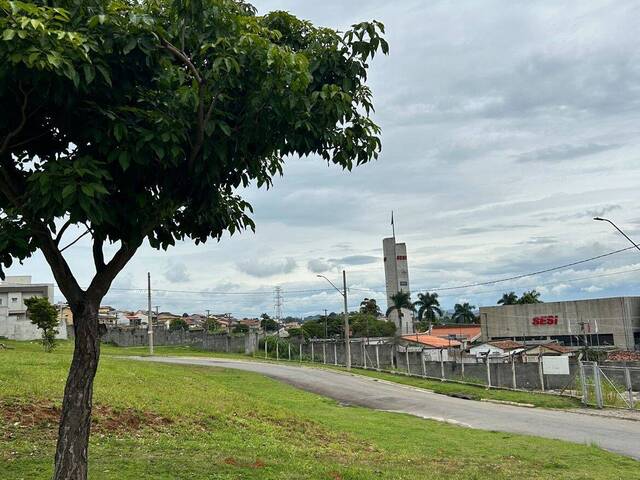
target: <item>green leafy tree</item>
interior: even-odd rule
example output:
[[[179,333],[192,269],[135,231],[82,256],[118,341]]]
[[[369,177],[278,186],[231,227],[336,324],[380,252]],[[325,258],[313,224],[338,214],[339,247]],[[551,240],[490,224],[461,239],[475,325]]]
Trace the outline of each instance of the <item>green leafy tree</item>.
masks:
[[[271,318],[268,314],[264,313],[261,315],[261,319],[260,324],[262,329],[266,332],[273,332],[278,330],[279,326],[277,322]]]
[[[407,309],[415,312],[415,308],[410,298],[410,294],[401,290],[401,291],[390,297],[392,302],[392,304],[387,308],[386,315],[388,318],[390,314],[395,311],[398,313],[400,328],[401,332],[404,319],[404,314],[402,310]]]
[[[98,308],[110,285],[146,240],[152,248],[165,249],[184,239],[201,243],[253,227],[250,205],[238,195],[238,189],[252,185],[267,188],[282,170],[284,156],[315,156],[348,170],[376,158],[380,150],[379,129],[370,117],[373,96],[366,84],[368,64],[377,51],[388,52],[380,22],[359,23],[342,33],[313,25],[282,11],[256,16],[254,7],[240,0],[153,0],[142,2],[57,0],[27,2],[0,1],[0,238],[0,263],[4,268],[41,250],[74,315],[75,347],[64,395],[53,479],[86,479],[93,383],[99,360]],[[90,241],[95,272],[86,289],[81,288],[62,252],[73,240],[63,236],[75,231]],[[105,247],[115,254],[106,259]]]
[[[454,308],[454,312],[452,316],[452,320],[454,323],[469,324],[476,322],[476,316],[474,312],[476,307],[466,302],[462,304],[455,304]]]
[[[360,305],[360,313],[372,315],[375,317],[379,316],[381,312],[380,308],[378,305],[376,300],[374,299],[365,298]]]
[[[233,333],[240,334],[244,334],[249,332],[249,326],[244,324],[238,324],[233,327],[232,332]]]
[[[55,307],[51,304],[47,298],[43,297],[32,297],[24,300],[24,303],[27,307],[27,314],[32,324],[36,325],[42,332],[42,344],[45,351],[50,352],[54,350],[56,346],[56,335],[59,333],[57,329],[59,323],[58,318],[58,313]]]
[[[518,296],[514,293],[516,292],[510,291],[512,292],[504,293],[501,298],[501,299],[498,300],[497,304],[502,305],[514,305],[518,303],[519,303],[519,301]]]
[[[541,293],[535,290],[528,291],[524,291],[517,303],[520,304],[534,304],[543,303],[540,299]]]
[[[225,328],[221,327],[221,326],[215,318],[212,318],[208,317],[210,318],[205,318],[202,323],[202,325],[203,329],[207,332],[214,332],[222,330],[226,330]]]
[[[396,325],[392,322],[384,320],[379,320],[377,317],[370,314],[358,312],[356,313],[350,314],[350,326],[353,337],[386,337],[395,335],[396,329]]]
[[[303,329],[307,338],[331,338],[337,336],[344,336],[343,316],[331,312],[326,319],[326,337],[325,334],[325,319],[324,317],[313,320],[306,321],[302,326]]]
[[[420,323],[420,328],[424,330],[430,329],[431,325],[436,324],[443,315],[438,298],[438,293],[434,293],[427,292],[418,294],[418,300],[413,303],[414,308],[417,308],[418,319]]]
[[[170,321],[169,328],[170,331],[186,331],[190,328],[189,327],[187,323],[184,319],[180,318],[176,318],[178,319],[173,319]]]

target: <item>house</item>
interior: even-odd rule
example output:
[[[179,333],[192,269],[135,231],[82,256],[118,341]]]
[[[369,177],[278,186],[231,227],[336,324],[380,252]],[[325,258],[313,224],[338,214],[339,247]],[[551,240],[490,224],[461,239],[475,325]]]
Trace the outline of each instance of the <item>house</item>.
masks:
[[[23,301],[32,297],[46,297],[52,303],[54,284],[33,284],[30,276],[7,276],[4,281],[0,283],[0,337],[18,340],[31,340],[41,338],[41,332],[30,320],[27,314],[27,308]],[[67,334],[66,324],[59,315],[58,338],[67,339]]]
[[[407,347],[412,346],[417,346],[422,347],[423,354],[428,361],[449,361],[449,349],[458,349],[462,346],[461,342],[454,339],[444,338],[438,336],[426,334],[411,334],[402,336],[401,339],[402,343]]]
[[[113,307],[107,306],[100,306],[99,308],[98,315],[99,323],[110,326],[116,325],[118,322],[118,318],[117,311]]]
[[[483,343],[479,345],[473,346],[469,349],[470,355],[479,358],[511,358],[511,356],[515,355],[525,350],[525,346],[517,342],[510,340],[501,340],[499,341],[492,341]]]
[[[573,356],[575,351],[556,342],[551,343],[541,344],[529,347],[521,353],[522,363],[538,363],[540,356]]]
[[[465,344],[469,344],[479,339],[481,335],[481,326],[478,324],[462,324],[458,325],[437,325],[432,327],[430,334],[439,337],[449,339],[449,338],[457,340]]]

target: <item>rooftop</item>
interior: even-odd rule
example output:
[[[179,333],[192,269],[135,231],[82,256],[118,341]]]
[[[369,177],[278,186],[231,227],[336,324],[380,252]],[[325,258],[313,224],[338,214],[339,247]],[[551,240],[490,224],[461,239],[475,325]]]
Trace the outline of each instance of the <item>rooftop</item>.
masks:
[[[460,341],[455,340],[451,340],[445,339],[439,336],[432,335],[426,334],[414,334],[410,335],[406,335],[401,337],[403,340],[424,345],[435,348],[439,348],[456,347],[461,345]]]

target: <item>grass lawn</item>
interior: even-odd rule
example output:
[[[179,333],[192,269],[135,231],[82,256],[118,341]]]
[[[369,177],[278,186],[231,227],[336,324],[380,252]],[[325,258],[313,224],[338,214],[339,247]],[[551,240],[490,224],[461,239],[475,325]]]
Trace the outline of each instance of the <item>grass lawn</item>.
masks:
[[[477,400],[486,399],[528,404],[538,407],[553,408],[576,408],[583,407],[579,399],[565,396],[493,389],[486,389],[485,387],[433,380],[407,376],[400,373],[396,374],[353,368],[352,373],[358,374],[398,383],[431,390],[437,393],[456,396],[463,395]],[[188,346],[162,346],[156,348],[154,353],[160,356],[194,356],[241,359],[245,360],[252,357],[240,354],[213,353]],[[148,347],[133,347],[123,348],[112,346],[106,346],[102,353],[113,355],[148,355]],[[312,365],[322,368],[336,369],[344,371],[344,367],[338,367],[316,363],[304,363],[308,365]],[[255,360],[264,360],[264,355],[256,355]]]
[[[115,479],[293,479],[512,479],[516,476],[531,479],[640,479],[640,463],[593,447],[516,435],[467,429],[408,416],[340,406],[334,401],[293,388],[252,373],[204,367],[134,363],[104,355],[95,383],[95,411],[90,450],[90,479]],[[15,348],[0,351],[0,479],[50,479],[55,442],[57,416],[70,356],[70,344],[65,344],[53,354],[42,353],[38,344],[1,341]]]

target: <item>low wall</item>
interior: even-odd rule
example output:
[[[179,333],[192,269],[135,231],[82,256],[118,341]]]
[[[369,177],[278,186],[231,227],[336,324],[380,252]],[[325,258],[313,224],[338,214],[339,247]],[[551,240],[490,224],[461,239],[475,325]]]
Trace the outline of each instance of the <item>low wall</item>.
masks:
[[[215,334],[202,331],[187,331],[181,330],[171,331],[161,327],[155,327],[153,342],[155,346],[194,346],[208,351],[253,354],[256,350],[258,343],[258,333],[251,333],[241,335]],[[148,332],[146,328],[117,327],[109,327],[102,338],[102,342],[109,343],[123,347],[148,346]]]

